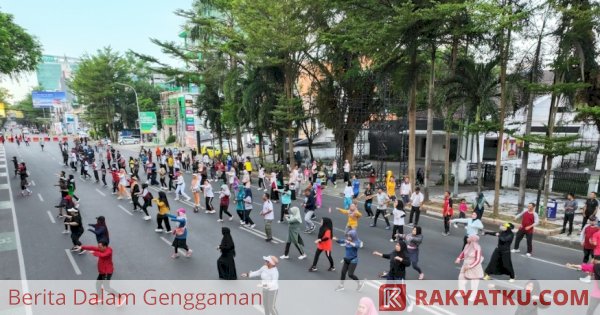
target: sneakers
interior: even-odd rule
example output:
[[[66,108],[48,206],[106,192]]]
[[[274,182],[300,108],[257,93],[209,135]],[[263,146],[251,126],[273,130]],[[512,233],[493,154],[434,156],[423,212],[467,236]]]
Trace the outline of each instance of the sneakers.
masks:
[[[453,225],[454,228],[458,228],[458,226],[455,222]]]
[[[357,288],[357,292],[360,292],[363,288],[365,284],[366,281],[364,280],[360,280],[362,281],[359,281]]]
[[[389,230],[392,228],[390,226],[386,226],[385,229],[385,230]]]
[[[528,257],[531,257],[533,255],[530,253],[526,253],[527,258]]]
[[[181,200],[178,198],[180,197],[177,197],[173,199],[176,201]]]
[[[170,258],[175,259],[179,257],[179,254],[177,253],[175,253],[170,256],[172,257]]]
[[[314,267],[309,268],[309,270],[307,271],[312,272],[316,272],[318,269],[317,268],[313,266]]]
[[[489,280],[492,278],[487,274],[485,274],[483,278],[483,280]]]
[[[62,234],[69,234],[69,230],[64,230],[63,229]]]
[[[240,220],[240,225],[244,225],[246,223],[242,220]]]
[[[164,233],[169,234],[171,233],[171,230],[165,230]]]
[[[307,256],[308,255],[304,254],[300,256],[299,255],[298,259],[301,260],[305,259]]]
[[[223,220],[221,219],[217,219],[217,222],[223,222]]]
[[[249,227],[250,229],[254,229],[256,225],[255,224],[251,224]]]
[[[420,273],[422,274],[419,274],[418,280],[423,280],[425,276],[424,273]]]
[[[518,249],[511,249],[511,253],[517,253],[521,251]]]
[[[187,258],[188,256],[188,258],[192,256],[193,251],[190,249],[188,249],[185,255]]]
[[[279,220],[278,223],[283,223],[284,221]]]
[[[508,282],[510,283],[514,283],[516,280],[514,278],[510,278]]]
[[[344,285],[340,284],[335,290],[337,292],[344,291],[345,289]]]
[[[376,225],[375,224],[371,224],[368,226],[372,227],[376,227]]]
[[[163,229],[155,229],[155,232],[159,233],[163,232]]]
[[[331,267],[327,269],[329,270],[328,271],[332,272],[336,270],[336,268],[335,267]]]
[[[591,281],[591,277],[589,274],[588,276],[581,278],[579,278],[579,280],[585,283],[590,283]]]
[[[146,221],[147,221],[151,220],[151,216],[147,215],[149,216],[145,216],[144,219]]]
[[[229,221],[233,221],[233,217],[231,217],[230,216]]]
[[[390,242],[395,242],[395,240],[394,239],[390,239]]]
[[[280,256],[280,259],[289,259],[289,256],[287,255],[284,255]]]

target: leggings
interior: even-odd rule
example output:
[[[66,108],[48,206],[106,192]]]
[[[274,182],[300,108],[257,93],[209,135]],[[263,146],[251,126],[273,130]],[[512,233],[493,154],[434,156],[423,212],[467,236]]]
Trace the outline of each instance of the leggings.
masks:
[[[386,215],[386,210],[384,209],[377,209],[375,215],[373,223],[373,226],[375,226],[377,225],[377,221],[380,214],[382,215],[388,227],[390,226],[389,220],[388,219]]]
[[[422,274],[422,270],[421,269],[418,265],[419,255],[419,250],[418,248],[414,249],[410,249],[409,247],[408,252],[411,263],[412,268],[421,274]]]
[[[450,221],[451,216],[447,215],[446,215],[442,218],[444,218],[444,231],[445,233],[449,233],[450,227],[449,221]]]
[[[104,186],[108,185],[107,184],[106,179],[106,175],[104,172],[102,175],[102,181]]]
[[[215,210],[214,209],[212,205],[212,203],[213,197],[205,197],[206,210],[209,211]]]
[[[219,218],[220,219],[222,220],[223,218],[223,213],[227,214],[229,217],[233,217],[231,213],[228,210],[228,205],[220,205]]]
[[[80,246],[83,244],[80,241],[80,237],[81,237],[83,233],[81,232],[72,232],[71,235],[71,239],[74,246]]]
[[[147,210],[148,207],[151,206],[151,201],[149,198],[148,200],[144,199],[144,202],[142,206],[141,204],[142,211],[147,215],[145,216],[149,216],[149,214]]]
[[[355,263],[348,263],[344,258],[344,261],[341,273],[341,281],[344,281],[347,273],[348,277],[356,281],[360,280],[357,277],[354,273],[357,266],[357,264]]]
[[[252,209],[246,209],[244,212],[244,220],[247,225],[254,225],[254,223],[250,216],[250,211],[251,213]]]
[[[165,178],[161,176],[160,179],[160,183],[161,187],[165,188],[166,186],[167,188],[167,185],[165,181]]]
[[[316,251],[312,265],[312,267],[316,267],[317,263],[319,259],[320,254],[323,252],[325,253],[325,255],[329,261],[330,265],[330,268],[334,268],[334,264],[333,259],[331,255],[331,251],[326,251],[320,250],[322,249],[317,249]]]
[[[281,207],[281,213],[280,222],[283,222],[284,220],[284,215],[286,215],[288,214],[288,210],[290,205],[288,204],[283,204],[282,202]]]
[[[593,249],[585,249],[584,247],[583,251],[584,255],[583,259],[583,263],[588,263],[589,259],[592,258],[593,258]]]
[[[96,182],[99,182],[99,174],[97,170],[95,170],[93,171],[94,177]]]
[[[372,209],[372,200],[367,200],[365,203],[365,210],[367,214],[367,216],[372,217],[374,215]]]
[[[142,206],[139,202],[139,198],[136,196],[132,194],[132,198],[133,208],[134,212],[138,207],[142,208]]]
[[[258,183],[258,189],[264,189],[266,188],[264,184],[264,178],[260,178],[259,176]]]
[[[391,239],[395,241],[396,241],[396,235],[399,234],[403,234],[404,228],[403,230],[403,225],[396,225],[394,224],[393,226]]]
[[[164,221],[165,227],[167,232],[170,232],[171,230],[169,219],[166,215],[162,215],[158,214],[156,220],[157,218],[157,229],[163,229],[162,224]]]

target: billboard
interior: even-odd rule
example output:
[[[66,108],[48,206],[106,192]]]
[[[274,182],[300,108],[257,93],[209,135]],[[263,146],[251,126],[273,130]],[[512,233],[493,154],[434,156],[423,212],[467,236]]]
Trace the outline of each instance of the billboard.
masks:
[[[157,117],[155,112],[141,112],[139,113],[140,117],[139,116],[140,124],[140,130],[141,134],[153,134],[157,133]]]
[[[62,103],[66,102],[66,92],[36,91],[32,91],[32,96],[33,108],[52,108],[56,106],[59,107]]]

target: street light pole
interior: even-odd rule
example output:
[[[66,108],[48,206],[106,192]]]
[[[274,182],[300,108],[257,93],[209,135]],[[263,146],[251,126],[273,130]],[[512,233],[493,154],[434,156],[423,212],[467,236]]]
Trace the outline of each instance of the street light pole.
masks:
[[[118,85],[119,85],[127,87],[134,91],[135,98],[137,111],[138,123],[138,127],[140,131],[140,143],[143,143],[143,138],[141,132],[141,126],[140,111],[138,97],[137,92],[133,86],[126,84],[118,82],[115,83]]]

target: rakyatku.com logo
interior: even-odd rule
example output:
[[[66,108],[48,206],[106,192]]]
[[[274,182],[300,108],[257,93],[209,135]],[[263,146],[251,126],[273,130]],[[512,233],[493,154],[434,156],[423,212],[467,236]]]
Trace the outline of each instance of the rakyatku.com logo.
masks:
[[[406,286],[405,284],[384,284],[379,287],[379,311],[404,311],[406,307],[407,303]]]

